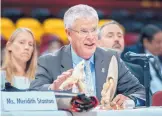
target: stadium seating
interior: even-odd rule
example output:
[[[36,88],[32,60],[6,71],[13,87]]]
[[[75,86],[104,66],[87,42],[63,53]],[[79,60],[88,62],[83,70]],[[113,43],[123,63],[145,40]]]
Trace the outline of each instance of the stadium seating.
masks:
[[[15,23],[19,18],[25,17],[25,15],[22,10],[15,8],[7,8],[3,9],[2,13],[2,17],[6,17],[10,19]]]
[[[41,37],[44,33],[42,26],[42,25],[37,19],[31,18],[21,18],[16,22],[16,26],[17,28],[21,27],[25,27],[31,29],[34,35],[38,45],[39,43],[40,45],[41,39]]]
[[[126,33],[124,38],[125,42],[125,46],[129,46],[137,43],[138,39],[138,33]]]
[[[36,8],[32,10],[31,13],[31,17],[35,18],[36,19],[37,19],[42,23],[45,19],[53,17],[52,13],[50,12],[48,8]]]
[[[7,41],[9,39],[11,35],[15,30],[15,26],[13,22],[11,22],[13,21],[8,18],[3,18],[5,17],[1,18],[1,34]]]
[[[62,19],[50,18],[48,19],[46,19],[43,23],[43,25],[45,33],[57,35],[59,36],[64,44],[67,44],[68,42],[67,36],[65,32],[64,24]]]
[[[99,20],[99,27],[100,27],[104,24],[113,20],[109,19],[101,19],[103,20]]]

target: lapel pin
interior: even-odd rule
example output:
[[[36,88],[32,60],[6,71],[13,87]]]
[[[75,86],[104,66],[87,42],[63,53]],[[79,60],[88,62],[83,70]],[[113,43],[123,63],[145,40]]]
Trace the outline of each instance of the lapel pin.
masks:
[[[103,67],[101,71],[104,73],[105,71],[105,69]]]

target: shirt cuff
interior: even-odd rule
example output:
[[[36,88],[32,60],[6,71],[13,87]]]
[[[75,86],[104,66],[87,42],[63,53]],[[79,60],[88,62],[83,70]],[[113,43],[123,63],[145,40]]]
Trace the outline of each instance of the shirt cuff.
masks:
[[[136,102],[135,105],[138,106],[145,106],[145,100],[139,99],[141,98],[136,98]]]
[[[127,96],[135,102],[135,106],[137,107],[138,106],[145,106],[145,100],[143,100],[134,96],[131,95]]]

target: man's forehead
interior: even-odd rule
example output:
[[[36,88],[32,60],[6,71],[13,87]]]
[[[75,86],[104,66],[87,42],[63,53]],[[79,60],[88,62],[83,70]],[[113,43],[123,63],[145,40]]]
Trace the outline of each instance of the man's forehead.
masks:
[[[98,26],[98,22],[96,18],[80,18],[76,19],[73,23],[73,27],[87,28],[91,27],[94,28],[92,27],[97,27]],[[90,24],[90,22],[91,22],[91,23]]]
[[[157,33],[154,35],[154,38],[162,39],[162,31]]]
[[[103,32],[108,33],[119,33],[123,34],[123,31],[122,30],[118,25],[114,24],[110,24],[106,25],[104,28],[103,26],[103,30],[102,28]]]

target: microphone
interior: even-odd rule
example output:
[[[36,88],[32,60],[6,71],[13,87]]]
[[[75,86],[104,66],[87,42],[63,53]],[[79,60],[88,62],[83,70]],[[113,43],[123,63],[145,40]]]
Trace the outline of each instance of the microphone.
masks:
[[[128,51],[130,52],[125,53],[124,56],[126,59],[126,60],[131,61],[139,59],[140,60],[144,60],[145,61],[151,59],[149,58],[153,58],[153,56],[152,55],[144,54],[139,54],[132,52]]]

